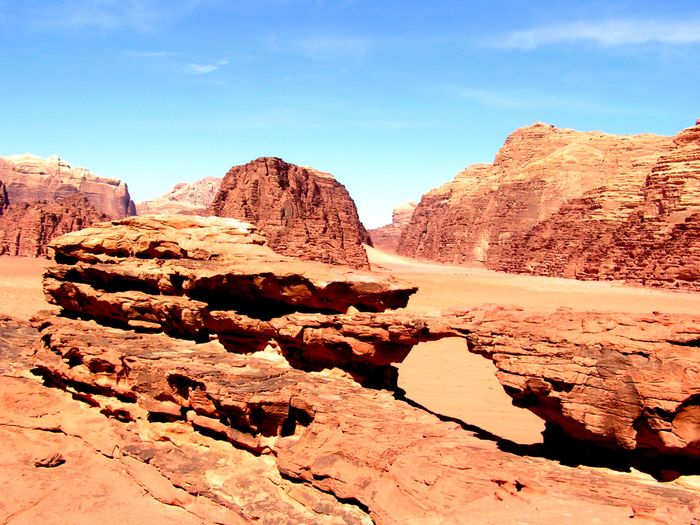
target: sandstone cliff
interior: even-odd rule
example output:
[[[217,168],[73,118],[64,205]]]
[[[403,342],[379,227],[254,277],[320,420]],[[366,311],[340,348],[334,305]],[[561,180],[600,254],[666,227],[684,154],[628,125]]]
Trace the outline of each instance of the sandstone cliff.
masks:
[[[671,150],[674,144],[670,138],[651,135],[618,136],[595,132],[580,132],[538,123],[518,130],[511,134],[497,154],[493,164],[471,166],[456,176],[454,180],[425,194],[422,198],[400,240],[398,251],[402,255],[454,263],[487,262],[499,256],[491,253],[494,247],[507,245],[510,239],[524,234],[555,213],[567,202],[582,197],[593,190],[602,202],[596,209],[618,221],[626,218],[641,198],[639,192],[650,169],[660,155]]]
[[[414,202],[408,202],[397,207],[393,210],[392,217],[392,223],[369,231],[373,246],[380,249],[394,252],[397,250],[400,238],[404,229],[410,222],[413,212],[418,204]]]
[[[77,193],[83,194],[96,210],[112,218],[118,218],[135,214],[135,206],[130,197],[126,184],[118,180],[95,176],[88,169],[70,166],[66,161],[55,156],[44,159],[33,155],[25,154],[0,158],[0,180],[4,182],[11,203],[31,203],[37,201],[45,201],[50,202]]]
[[[355,205],[344,186],[338,182],[328,173],[287,163],[277,158],[260,158],[245,165],[232,167],[222,182],[220,190],[212,204],[211,211],[214,215],[237,218],[255,224],[266,236],[271,247],[280,253],[299,257],[303,259],[346,265],[357,268],[369,268],[369,263],[362,244],[371,242],[365,229],[359,219]]]
[[[673,140],[673,147],[655,161],[642,183],[621,198],[620,183],[627,182],[621,176],[614,186],[609,184],[586,193],[580,198],[569,201],[556,213],[530,230],[516,235],[497,245],[489,253],[488,266],[501,270],[588,279],[622,279],[648,285],[700,290],[700,125],[681,131]]]
[[[57,236],[86,227],[96,222],[107,220],[109,217],[95,209],[82,194],[72,194],[53,202],[39,201],[32,203],[25,203],[13,204],[0,211],[0,255],[6,255],[35,257],[47,255],[47,244]]]
[[[45,256],[48,242],[56,236],[88,226],[95,222],[135,214],[135,208],[125,183],[116,180],[98,177],[83,168],[73,167],[57,157],[44,159],[27,154],[0,158],[0,229],[0,254],[28,256]]]
[[[191,183],[177,183],[171,191],[155,199],[138,203],[136,207],[139,215],[154,214],[180,213],[194,215],[206,214],[218,192],[223,179],[214,177],[207,177]]]

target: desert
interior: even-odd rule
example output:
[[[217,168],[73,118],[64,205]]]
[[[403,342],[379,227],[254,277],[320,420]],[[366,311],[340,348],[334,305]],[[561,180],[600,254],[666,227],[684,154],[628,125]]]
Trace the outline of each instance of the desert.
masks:
[[[76,0],[0,2],[0,65],[8,81],[0,84],[0,476],[0,522],[7,525],[92,524],[548,525],[552,523],[700,525],[700,128],[695,87],[700,79],[700,7],[687,0],[662,4],[613,0],[582,3],[324,0],[242,1],[190,0]]]

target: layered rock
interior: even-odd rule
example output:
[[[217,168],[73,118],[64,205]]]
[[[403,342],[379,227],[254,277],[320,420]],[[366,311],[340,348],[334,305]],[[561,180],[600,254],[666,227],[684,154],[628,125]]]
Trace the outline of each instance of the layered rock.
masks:
[[[527,408],[545,420],[551,434],[600,444],[607,447],[641,452],[649,456],[674,455],[688,459],[700,460],[700,355],[697,350],[700,345],[700,316],[655,314],[640,316],[579,312],[563,309],[549,315],[535,315],[516,308],[482,307],[463,313],[462,322],[471,333],[467,336],[469,350],[491,359],[497,367],[497,377],[516,405]]]
[[[580,132],[538,123],[512,133],[497,154],[493,164],[473,165],[457,175],[454,180],[423,196],[401,238],[398,251],[402,255],[454,263],[491,262],[498,260],[498,253],[493,252],[494,247],[508,245],[510,239],[525,234],[559,210],[566,203],[595,191],[599,204],[594,208],[617,222],[629,214],[630,200],[639,202],[639,191],[651,167],[660,155],[671,150],[673,146],[670,138],[651,135],[618,136],[595,132]]]
[[[700,125],[680,132],[674,139],[675,148],[658,159],[651,169],[643,184],[638,187],[630,181],[620,181],[628,186],[623,200],[617,199],[622,193],[619,188],[601,187],[567,203],[555,214],[528,231],[512,237],[493,248],[489,253],[488,266],[501,270],[590,279],[622,279],[648,285],[700,290],[700,171]]]
[[[399,206],[392,211],[392,223],[369,231],[374,248],[394,252],[396,251],[404,228],[409,224],[413,213],[417,205],[415,202],[409,202]]]
[[[46,255],[48,243],[57,236],[86,227],[97,222],[106,220],[108,217],[94,208],[85,197],[79,194],[73,194],[52,202],[41,201],[32,203],[23,203],[8,205],[0,215],[0,255],[6,255],[36,257]]]
[[[192,215],[201,215],[206,214],[218,192],[223,179],[214,177],[207,177],[191,183],[177,183],[171,191],[155,199],[138,203],[137,210],[139,215],[182,213]]]
[[[271,247],[280,253],[305,259],[360,268],[368,268],[369,264],[363,245],[371,243],[368,234],[359,219],[355,205],[344,186],[338,182],[328,173],[287,163],[277,158],[260,158],[245,165],[232,167],[222,182],[220,190],[212,204],[211,211],[214,215],[235,218],[255,224],[265,234]]]
[[[111,218],[119,218],[136,213],[125,184],[119,181],[96,176],[84,168],[72,167],[59,157],[42,158],[27,154],[0,158],[0,254],[18,255],[34,257],[46,255],[48,242],[57,236]]]
[[[96,210],[112,218],[119,218],[135,214],[135,206],[130,197],[126,184],[121,181],[97,176],[85,168],[71,166],[64,160],[56,156],[45,159],[28,154],[0,158],[0,180],[4,182],[11,203],[32,203],[38,201],[52,202],[78,193],[84,195]]]

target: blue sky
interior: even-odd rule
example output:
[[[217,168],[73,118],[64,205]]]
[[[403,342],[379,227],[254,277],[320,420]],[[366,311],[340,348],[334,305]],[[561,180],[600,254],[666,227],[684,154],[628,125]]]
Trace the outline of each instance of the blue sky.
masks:
[[[389,222],[391,209],[452,178],[459,170],[474,162],[490,162],[509,132],[539,120],[563,127],[619,133],[651,132],[671,135],[700,118],[700,1],[601,1],[573,2],[540,1],[288,0],[0,0],[0,155],[30,152],[45,156],[55,154],[102,175],[126,180],[137,202],[164,193],[177,182],[224,175],[229,168],[261,156],[279,156],[291,162],[329,171],[350,190],[368,227]]]

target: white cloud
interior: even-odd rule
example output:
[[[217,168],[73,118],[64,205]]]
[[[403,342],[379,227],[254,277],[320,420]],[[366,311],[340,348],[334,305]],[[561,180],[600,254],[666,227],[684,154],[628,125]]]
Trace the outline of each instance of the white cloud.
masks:
[[[524,110],[544,110],[587,111],[596,112],[604,110],[599,105],[576,97],[535,93],[524,91],[505,91],[496,89],[492,90],[464,87],[451,86],[449,89],[458,97],[474,101],[481,105],[501,109]]]
[[[488,46],[497,48],[531,50],[549,45],[582,42],[589,42],[604,47],[614,47],[645,44],[688,44],[700,42],[700,21],[693,20],[672,22],[641,20],[611,20],[602,22],[576,22],[538,27],[526,30],[514,31],[494,38],[486,42]]]
[[[45,31],[58,32],[88,30],[110,31],[120,29],[129,29],[144,32],[149,32],[157,29],[166,21],[188,15],[205,2],[202,0],[62,0],[46,4],[30,0],[24,5],[23,14],[34,28]]]
[[[228,60],[221,60],[216,62],[207,64],[191,63],[183,65],[183,70],[187,73],[197,75],[202,75],[211,73],[215,71],[228,64]]]
[[[280,53],[290,53],[300,55],[314,60],[331,62],[336,60],[353,59],[360,59],[366,57],[375,45],[371,39],[364,37],[320,34],[308,36],[279,38],[275,36],[268,36],[267,41],[268,45],[272,51]]]

